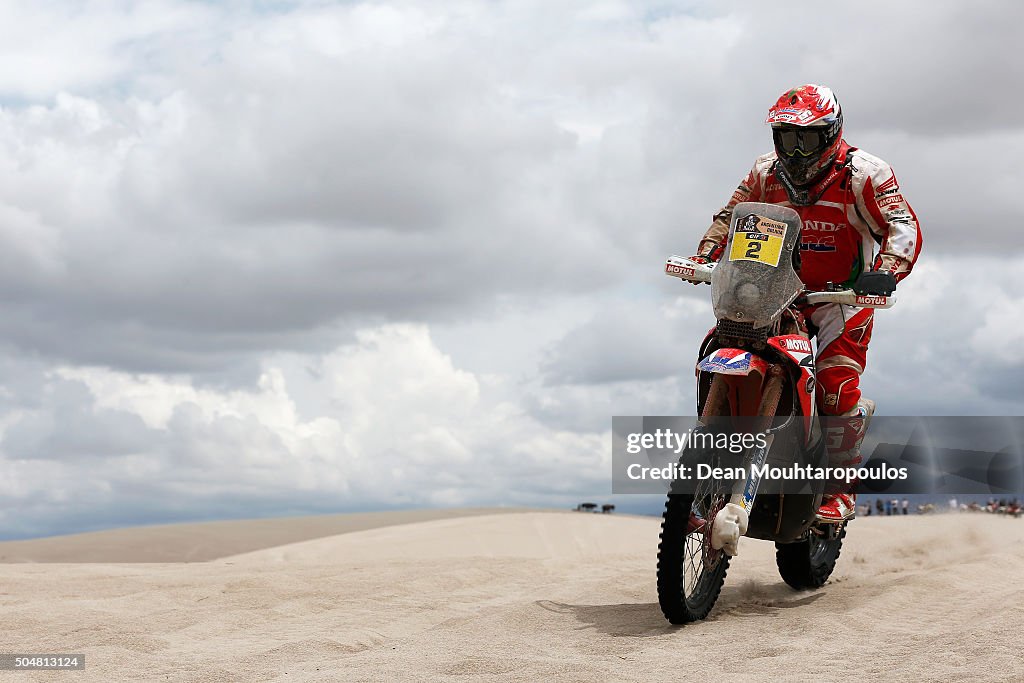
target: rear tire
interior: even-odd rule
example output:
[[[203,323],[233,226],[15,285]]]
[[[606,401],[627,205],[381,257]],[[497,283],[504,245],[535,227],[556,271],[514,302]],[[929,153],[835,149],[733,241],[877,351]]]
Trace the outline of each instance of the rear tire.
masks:
[[[825,584],[833,571],[841,552],[842,544],[846,534],[846,525],[844,522],[836,538],[830,540],[822,538],[812,533],[804,540],[787,544],[776,544],[776,560],[780,575],[786,584],[797,590],[817,589]]]

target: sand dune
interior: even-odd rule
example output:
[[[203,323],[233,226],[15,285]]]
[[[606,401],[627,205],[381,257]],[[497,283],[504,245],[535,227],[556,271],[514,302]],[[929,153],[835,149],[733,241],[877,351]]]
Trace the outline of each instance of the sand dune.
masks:
[[[797,594],[777,579],[771,544],[745,539],[717,607],[707,621],[680,628],[669,627],[658,611],[653,581],[659,520],[629,516],[530,512],[443,519],[360,531],[260,549],[203,563],[122,564],[86,563],[0,564],[0,613],[4,627],[2,651],[85,652],[87,671],[19,674],[19,680],[328,681],[662,681],[700,678],[737,680],[1022,679],[1024,521],[978,515],[855,520],[833,581],[819,592]]]
[[[391,511],[263,519],[238,520],[125,528],[21,541],[0,542],[0,562],[106,562],[127,563],[150,562],[200,562],[274,546],[347,533],[423,521],[471,516],[525,512],[525,508],[453,508],[445,509]]]

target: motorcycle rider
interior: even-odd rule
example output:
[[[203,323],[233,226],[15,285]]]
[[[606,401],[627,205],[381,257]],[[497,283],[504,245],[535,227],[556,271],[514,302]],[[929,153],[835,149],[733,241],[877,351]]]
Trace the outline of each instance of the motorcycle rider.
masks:
[[[722,257],[734,207],[741,202],[759,202],[783,205],[795,209],[803,222],[800,250],[800,277],[810,290],[824,290],[830,281],[865,294],[890,294],[895,284],[909,274],[921,250],[922,237],[917,216],[904,197],[891,167],[885,161],[848,144],[842,137],[843,113],[831,88],[808,83],[786,91],[770,109],[765,123],[771,124],[775,151],[760,156],[725,206],[715,216],[692,259],[705,264]],[[821,415],[850,417],[826,431],[830,466],[856,466],[861,462],[860,447],[875,403],[862,397],[859,384],[872,331],[873,309],[829,303],[802,308],[811,334],[816,337],[817,401]],[[840,522],[855,516],[855,484],[827,491],[817,515],[824,522]]]

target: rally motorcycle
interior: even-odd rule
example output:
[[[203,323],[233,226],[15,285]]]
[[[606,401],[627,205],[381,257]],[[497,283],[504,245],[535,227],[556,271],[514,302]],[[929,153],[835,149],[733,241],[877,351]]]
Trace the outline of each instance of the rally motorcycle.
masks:
[[[673,480],[664,510],[658,555],[657,586],[661,611],[673,625],[706,618],[719,596],[731,558],[737,554],[741,536],[775,542],[777,567],[783,580],[796,590],[821,588],[834,569],[846,532],[846,523],[824,523],[815,518],[826,486],[807,481],[762,486],[756,471],[766,465],[828,466],[827,444],[832,430],[816,412],[814,351],[800,308],[823,302],[886,309],[894,304],[892,275],[885,273],[863,273],[852,290],[829,285],[826,292],[807,292],[798,274],[802,223],[796,211],[785,206],[743,202],[735,207],[723,256],[717,264],[703,264],[674,255],[667,260],[665,273],[695,283],[710,283],[716,323],[701,346],[697,368],[699,430],[735,429],[739,421],[765,436],[739,456],[746,478],[707,477],[696,481]],[[692,446],[682,453],[679,465],[720,465],[729,454],[711,447]]]

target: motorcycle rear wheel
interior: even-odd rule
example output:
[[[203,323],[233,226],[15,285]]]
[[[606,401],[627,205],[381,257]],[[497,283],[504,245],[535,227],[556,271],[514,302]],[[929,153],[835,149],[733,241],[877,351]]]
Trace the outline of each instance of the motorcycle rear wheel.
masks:
[[[822,587],[831,575],[841,552],[842,544],[846,534],[846,525],[844,522],[834,538],[828,539],[813,533],[808,534],[808,538],[794,543],[776,544],[776,562],[781,577],[788,585],[797,590],[812,590]]]

